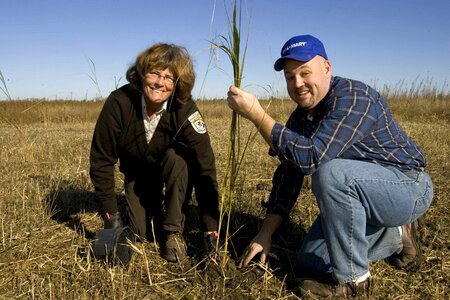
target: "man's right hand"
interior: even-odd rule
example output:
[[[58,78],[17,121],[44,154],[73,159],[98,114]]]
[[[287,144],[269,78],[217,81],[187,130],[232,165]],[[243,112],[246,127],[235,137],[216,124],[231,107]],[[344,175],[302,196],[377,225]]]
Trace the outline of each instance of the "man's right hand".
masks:
[[[104,225],[104,229],[113,229],[123,227],[123,224],[121,219],[120,212],[115,212],[117,213],[107,213],[105,214]]]

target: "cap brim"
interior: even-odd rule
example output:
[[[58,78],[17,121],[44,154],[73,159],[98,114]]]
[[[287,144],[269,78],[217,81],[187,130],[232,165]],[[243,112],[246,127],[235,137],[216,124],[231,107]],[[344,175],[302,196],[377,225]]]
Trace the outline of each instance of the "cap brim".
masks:
[[[296,54],[284,56],[280,58],[276,61],[274,65],[274,69],[277,71],[279,71],[283,70],[284,66],[284,62],[289,59],[302,62],[306,62],[314,58],[317,54],[315,53],[311,54],[306,54],[299,56],[301,55],[294,55]]]

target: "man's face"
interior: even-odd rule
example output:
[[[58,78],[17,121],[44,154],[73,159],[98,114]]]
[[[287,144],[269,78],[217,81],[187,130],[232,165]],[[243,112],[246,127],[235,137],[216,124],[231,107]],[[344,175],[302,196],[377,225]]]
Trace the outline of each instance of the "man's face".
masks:
[[[329,61],[320,56],[317,56],[307,62],[301,62],[289,59],[284,62],[284,71],[288,92],[293,101],[297,103],[300,108],[306,110],[313,110],[317,105],[325,96],[329,90],[331,75],[331,65]]]

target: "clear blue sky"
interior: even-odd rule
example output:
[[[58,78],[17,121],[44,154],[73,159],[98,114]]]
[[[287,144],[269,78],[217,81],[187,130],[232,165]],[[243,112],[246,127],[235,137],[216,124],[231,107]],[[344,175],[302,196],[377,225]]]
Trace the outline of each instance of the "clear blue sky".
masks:
[[[193,56],[197,78],[193,94],[195,98],[224,98],[231,82],[231,67],[227,57],[222,53],[209,65],[209,42],[221,34],[228,34],[225,4],[231,14],[231,0],[166,0],[162,1],[74,0],[0,0],[0,67],[12,98],[91,99],[99,95],[90,77],[89,59],[94,62],[102,97],[108,96],[117,83],[125,84],[125,71],[134,60],[137,54],[155,42],[168,42],[185,46]],[[385,84],[392,87],[399,85],[406,89],[419,78],[447,91],[450,78],[450,0],[388,0],[368,1],[356,0],[338,1],[334,0],[320,1],[283,0],[277,1],[243,0],[243,32],[250,31],[242,86],[262,97],[286,95],[282,73],[274,71],[273,66],[285,41],[294,35],[313,34],[323,41],[333,66],[333,74],[360,80],[380,88]],[[7,98],[0,92],[0,99]]]

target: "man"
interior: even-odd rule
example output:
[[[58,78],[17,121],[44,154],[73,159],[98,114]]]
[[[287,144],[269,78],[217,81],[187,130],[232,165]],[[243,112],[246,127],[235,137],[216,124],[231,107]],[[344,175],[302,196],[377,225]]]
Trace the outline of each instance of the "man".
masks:
[[[317,296],[345,296],[368,292],[370,287],[369,261],[387,258],[396,266],[406,268],[416,263],[420,255],[416,237],[417,229],[417,220],[427,209],[431,203],[433,194],[432,182],[428,174],[424,172],[426,161],[422,152],[394,120],[386,102],[380,94],[364,83],[331,75],[332,67],[321,41],[310,35],[294,36],[282,47],[281,56],[274,64],[275,71],[284,71],[288,93],[297,106],[284,126],[272,119],[263,109],[254,95],[232,86],[228,93],[228,102],[230,107],[255,125],[281,163],[274,173],[272,190],[269,199],[266,217],[259,232],[252,240],[241,257],[239,267],[245,266],[260,252],[260,262],[265,262],[270,250],[272,235],[288,216],[298,196],[305,175],[312,175],[312,187],[320,212],[304,240],[298,255],[298,267],[303,274],[308,274],[309,278],[301,281],[299,288],[301,293],[310,293]]]

